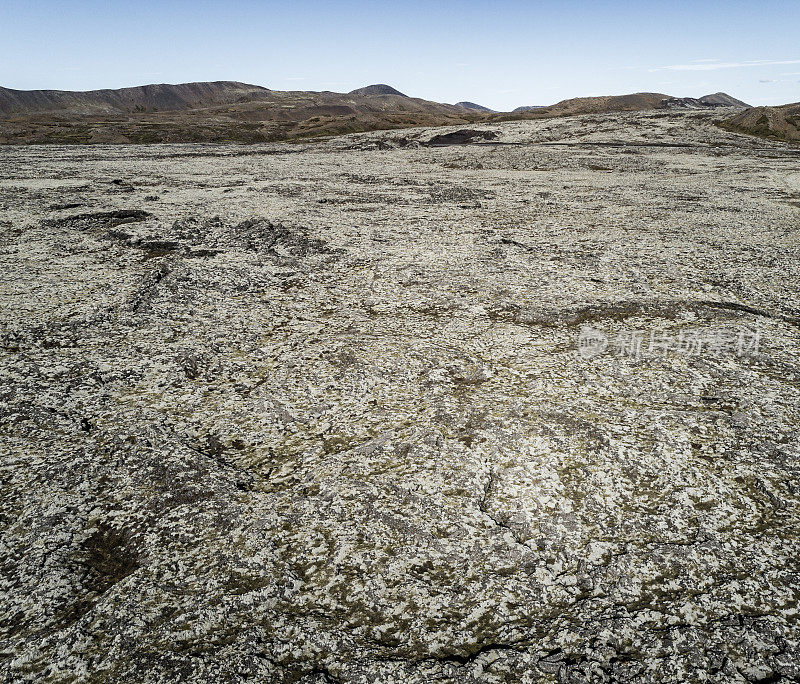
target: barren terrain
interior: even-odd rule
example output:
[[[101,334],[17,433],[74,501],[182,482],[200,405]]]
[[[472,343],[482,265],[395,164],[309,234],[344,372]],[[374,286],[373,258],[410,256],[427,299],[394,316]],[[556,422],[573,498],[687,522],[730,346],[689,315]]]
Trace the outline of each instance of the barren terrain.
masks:
[[[0,672],[6,681],[363,683],[492,682],[786,682],[798,680],[800,365],[800,150],[718,129],[719,112],[637,112],[478,125],[472,144],[427,146],[429,139],[455,129],[418,129],[354,135],[308,144],[5,147],[0,150],[0,303]]]
[[[155,84],[130,88],[81,92],[40,90],[24,91],[0,88],[0,144],[103,144],[213,142],[253,143],[416,126],[457,125],[485,118],[482,112],[407,96],[384,84],[372,85],[346,93],[303,91],[278,91],[243,83],[223,81],[180,84]]]

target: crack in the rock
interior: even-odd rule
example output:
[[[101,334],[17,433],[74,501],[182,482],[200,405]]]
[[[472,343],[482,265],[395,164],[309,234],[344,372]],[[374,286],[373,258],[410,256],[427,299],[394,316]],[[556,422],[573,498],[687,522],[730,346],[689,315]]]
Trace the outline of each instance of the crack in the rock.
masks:
[[[489,500],[496,483],[497,477],[493,469],[489,468],[488,476],[484,484],[482,495],[478,502],[478,509],[496,525],[494,526],[507,530],[512,536],[516,544],[522,546],[526,549],[528,548],[520,536],[520,532],[489,511]]]
[[[518,324],[546,327],[573,327],[607,320],[622,321],[631,318],[646,316],[674,320],[684,313],[704,314],[714,311],[743,314],[774,320],[779,320],[792,325],[800,325],[800,319],[737,302],[704,300],[667,300],[652,302],[630,301],[604,302],[566,310],[553,310],[544,308],[524,309],[518,305],[513,305],[490,312],[490,317],[497,319],[509,319]]]

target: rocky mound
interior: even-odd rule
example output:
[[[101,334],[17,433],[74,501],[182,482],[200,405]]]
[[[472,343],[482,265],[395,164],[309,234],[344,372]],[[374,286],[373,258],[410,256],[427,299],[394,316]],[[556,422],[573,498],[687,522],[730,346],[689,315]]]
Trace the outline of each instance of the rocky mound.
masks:
[[[702,96],[700,100],[711,104],[723,106],[738,107],[752,107],[748,104],[723,92],[718,92],[713,94]]]
[[[662,101],[661,107],[668,109],[710,109],[722,107],[751,107],[749,105],[724,93],[715,93],[717,94],[708,95],[697,98],[686,97],[682,98],[668,98]]]
[[[800,142],[800,102],[776,107],[757,107],[749,109],[719,124],[723,128],[735,132],[767,138],[792,142]]]
[[[389,85],[383,84],[375,84],[350,91],[349,95],[368,96],[391,95],[403,97],[409,97]]]

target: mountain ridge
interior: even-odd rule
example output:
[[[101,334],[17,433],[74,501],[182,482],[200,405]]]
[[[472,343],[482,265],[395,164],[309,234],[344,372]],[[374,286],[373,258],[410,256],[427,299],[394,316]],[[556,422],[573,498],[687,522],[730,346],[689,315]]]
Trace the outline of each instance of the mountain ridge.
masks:
[[[706,96],[707,104],[692,105],[687,98],[673,98],[661,93],[636,93],[624,95],[573,98],[537,108],[519,108],[513,112],[496,112],[466,100],[453,105],[411,97],[386,84],[373,84],[344,93],[328,91],[281,91],[237,81],[213,81],[178,84],[151,84],[126,88],[83,91],[38,90],[26,91],[0,87],[0,144],[29,143],[271,142],[281,140],[420,126],[440,126],[597,113],[633,111],[666,108],[665,102],[672,102],[675,107],[688,108],[727,106],[728,102],[745,104],[723,93]]]
[[[466,101],[456,102],[455,106],[474,111],[477,111],[489,113],[497,113],[497,111],[481,105],[477,104],[473,102]]]
[[[44,90],[17,90],[0,87],[0,114],[15,114],[54,111],[79,111],[83,113],[99,112],[104,113],[135,111],[139,108],[156,108],[170,110],[177,110],[206,105],[233,103],[243,98],[266,99],[273,91],[265,87],[233,81],[213,81],[176,84],[152,84],[116,89],[105,89],[82,91]]]
[[[484,114],[452,105],[410,97],[385,84],[375,84],[346,93],[327,91],[280,91],[235,81],[218,81],[181,84],[155,84],[115,90],[71,91],[21,91],[0,87],[0,144],[56,143],[263,142],[418,126],[462,125],[484,119]]]

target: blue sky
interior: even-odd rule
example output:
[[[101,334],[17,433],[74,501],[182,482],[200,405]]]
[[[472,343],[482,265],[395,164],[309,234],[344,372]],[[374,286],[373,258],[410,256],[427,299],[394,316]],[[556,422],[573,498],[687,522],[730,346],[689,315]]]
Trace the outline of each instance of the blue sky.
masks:
[[[269,2],[148,1],[0,0],[0,85],[20,89],[45,88],[79,90],[207,80],[239,80],[281,90],[349,90],[372,83],[386,82],[410,95],[445,102],[468,100],[501,110],[528,104],[549,104],[568,97],[648,91],[691,97],[723,90],[754,105],[800,102],[800,0],[702,1],[611,0],[546,2],[507,0],[328,2],[319,1]]]

